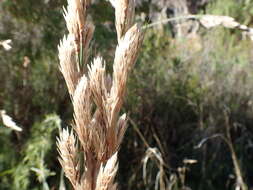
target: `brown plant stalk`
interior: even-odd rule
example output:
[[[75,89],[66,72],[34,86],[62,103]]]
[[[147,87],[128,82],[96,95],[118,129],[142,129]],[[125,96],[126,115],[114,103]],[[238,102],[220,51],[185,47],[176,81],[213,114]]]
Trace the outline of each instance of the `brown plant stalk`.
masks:
[[[100,57],[96,57],[88,66],[90,43],[94,30],[93,24],[87,20],[87,10],[90,4],[90,0],[68,0],[67,8],[64,9],[64,15],[69,33],[61,42],[58,48],[59,52],[60,68],[66,82],[73,105],[74,109],[74,122],[73,126],[74,132],[64,129],[57,140],[58,149],[60,156],[59,160],[64,170],[66,176],[70,181],[75,190],[102,190],[117,189],[114,179],[117,171],[117,153],[127,127],[127,119],[126,114],[120,115],[120,110],[124,100],[128,75],[136,61],[139,50],[143,39],[143,35],[139,26],[134,23],[134,0],[118,0],[111,2],[115,9],[115,19],[118,43],[115,54],[112,78],[106,74],[106,62]]]

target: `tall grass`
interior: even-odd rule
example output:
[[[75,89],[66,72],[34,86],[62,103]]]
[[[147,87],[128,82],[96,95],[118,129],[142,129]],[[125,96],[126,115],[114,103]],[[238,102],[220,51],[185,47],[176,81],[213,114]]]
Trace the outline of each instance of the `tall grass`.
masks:
[[[87,17],[87,10],[90,4],[89,0],[68,0],[68,4],[66,9],[64,9],[64,15],[69,33],[60,43],[59,48],[60,69],[65,79],[74,109],[74,122],[72,125],[74,130],[63,129],[57,142],[60,156],[60,162],[64,170],[66,176],[70,181],[74,189],[96,190],[101,189],[117,189],[114,179],[117,171],[117,153],[127,127],[127,118],[126,113],[120,116],[120,112],[124,99],[126,91],[126,84],[129,73],[136,61],[138,53],[143,37],[142,33],[138,25],[134,23],[134,0],[130,0],[110,1],[115,9],[115,19],[118,43],[115,54],[112,76],[106,73],[105,61],[99,56],[94,59],[90,65],[88,64],[89,60],[90,43],[94,31],[94,27],[92,23]]]

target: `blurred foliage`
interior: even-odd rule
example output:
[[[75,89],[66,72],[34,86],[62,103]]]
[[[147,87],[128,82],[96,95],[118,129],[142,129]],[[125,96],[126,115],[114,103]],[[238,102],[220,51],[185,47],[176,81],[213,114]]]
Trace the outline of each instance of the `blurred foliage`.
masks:
[[[3,133],[1,136],[5,140],[4,144],[7,143],[6,148],[10,148],[7,150],[3,149],[3,152],[1,152],[1,161],[6,168],[7,169],[1,168],[1,189],[11,189],[15,190],[17,189],[21,190],[32,189],[41,189],[46,190],[46,187],[48,187],[47,178],[55,175],[55,171],[60,171],[58,168],[59,166],[57,162],[58,167],[54,166],[55,158],[51,156],[56,154],[56,145],[55,141],[57,132],[61,127],[61,122],[60,118],[56,115],[47,115],[45,119],[42,122],[36,123],[32,126],[31,132],[29,137],[23,145],[13,145],[8,147],[8,137],[10,134],[10,132],[3,132],[9,130],[1,126]],[[51,163],[51,165],[44,164],[46,163],[44,162]],[[10,151],[11,153],[5,154]],[[12,158],[7,156],[12,156]]]
[[[175,39],[170,25],[165,24],[162,29],[154,27],[145,31],[145,38],[141,54],[130,78],[124,111],[129,113],[129,127],[120,151],[118,180],[120,189],[155,189],[159,179],[165,182],[167,189],[196,189],[215,190],[234,189],[236,182],[234,168],[230,151],[226,143],[220,138],[208,138],[214,135],[221,135],[227,138],[225,113],[228,114],[231,139],[243,174],[244,180],[249,187],[253,186],[252,178],[253,168],[253,83],[252,64],[253,60],[252,43],[243,33],[218,27],[210,30],[201,28],[180,39]],[[61,117],[64,126],[69,125],[72,119],[72,109],[64,81],[58,69],[57,46],[66,31],[64,20],[62,16],[62,6],[67,4],[64,0],[39,0],[35,3],[31,0],[3,0],[0,4],[0,32],[0,39],[12,39],[12,49],[8,52],[0,48],[0,109],[5,109],[24,130],[21,134],[0,126],[0,141],[3,145],[0,149],[0,189],[6,190],[47,189],[58,189],[61,179],[61,172],[55,144],[57,132],[61,125]],[[114,25],[114,10],[107,1],[98,1],[91,6],[90,12],[96,28],[92,43],[91,58],[99,54],[104,57],[110,70],[113,60],[114,49],[116,45],[116,35]],[[188,4],[199,4],[195,12],[203,14],[215,14],[232,16],[243,24],[252,26],[253,16],[253,2],[249,0],[215,0],[211,1],[197,0],[187,0]],[[148,17],[150,11],[162,12],[158,8],[152,8],[155,1],[138,1],[137,20],[151,21]],[[164,175],[161,175],[161,168],[158,161],[152,157],[147,164],[147,178],[143,180],[143,164],[150,147],[155,147],[158,155],[162,156]],[[198,160],[195,164],[186,165],[183,160],[187,158]],[[200,148],[195,147],[206,139]],[[158,184],[158,189],[163,190]]]

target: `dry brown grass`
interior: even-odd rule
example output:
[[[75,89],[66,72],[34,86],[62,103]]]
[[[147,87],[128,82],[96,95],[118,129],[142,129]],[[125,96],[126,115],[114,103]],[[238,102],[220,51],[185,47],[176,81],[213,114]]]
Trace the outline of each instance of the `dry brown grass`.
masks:
[[[119,0],[112,3],[115,9],[117,35],[118,41],[118,45],[116,49],[112,77],[106,74],[106,70],[105,61],[100,57],[96,57],[90,65],[87,64],[89,55],[90,42],[93,34],[94,28],[93,24],[87,20],[87,9],[91,1],[85,0],[68,0],[68,6],[64,11],[64,15],[69,33],[60,43],[59,48],[60,69],[66,82],[72,101],[74,109],[74,122],[73,127],[75,132],[63,129],[57,142],[60,156],[60,162],[64,170],[66,176],[70,181],[74,189],[83,190],[116,189],[116,185],[113,181],[117,171],[117,153],[127,127],[127,119],[126,114],[119,115],[124,100],[128,75],[136,61],[139,50],[143,39],[143,35],[138,25],[134,23],[134,0]]]

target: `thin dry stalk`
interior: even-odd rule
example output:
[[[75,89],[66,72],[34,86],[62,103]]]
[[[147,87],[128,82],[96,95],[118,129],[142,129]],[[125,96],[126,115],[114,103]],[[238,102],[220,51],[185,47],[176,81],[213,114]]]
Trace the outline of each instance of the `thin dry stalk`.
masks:
[[[171,22],[182,20],[187,20],[192,19],[197,21],[204,27],[208,29],[213,28],[219,26],[230,29],[237,29],[243,32],[253,41],[253,28],[249,27],[238,22],[232,17],[228,16],[220,15],[193,15],[189,14],[189,15],[175,17],[162,20],[149,24],[142,28],[146,29],[157,25],[164,24]]]
[[[64,11],[64,15],[69,33],[62,41],[59,46],[60,69],[66,82],[72,101],[74,109],[74,125],[75,135],[67,130],[62,131],[58,140],[58,146],[60,157],[60,162],[64,170],[65,174],[71,182],[75,190],[105,190],[109,189],[116,190],[117,185],[113,183],[117,170],[117,153],[127,127],[127,119],[126,114],[119,116],[126,92],[126,86],[128,75],[136,61],[139,50],[143,39],[143,35],[138,25],[133,25],[134,17],[134,0],[117,0],[114,4],[116,16],[116,25],[118,41],[118,45],[116,49],[113,70],[113,77],[106,76],[106,64],[101,57],[96,57],[89,67],[87,64],[91,39],[93,34],[94,28],[93,24],[87,20],[87,9],[90,3],[88,0],[68,0],[68,6]],[[83,157],[84,163],[79,161],[80,156]],[[79,145],[77,147],[77,140]]]
[[[229,116],[227,112],[227,110],[225,110],[223,114],[224,114],[225,122],[225,135],[219,134],[212,135],[211,137],[208,137],[202,140],[195,148],[201,148],[203,144],[207,142],[208,140],[219,137],[220,138],[228,145],[231,156],[233,163],[236,179],[235,189],[244,190],[248,190],[247,184],[244,182],[242,170],[237,156],[235,151],[234,147],[230,133],[231,126],[230,125]]]
[[[226,142],[228,146],[231,153],[231,155],[233,163],[236,176],[236,189],[245,190],[249,189],[244,181],[241,169],[238,158],[235,151],[232,141],[232,139],[230,133],[230,128],[231,128],[229,123],[229,119],[228,112],[227,114],[224,110],[225,123],[226,131]]]

